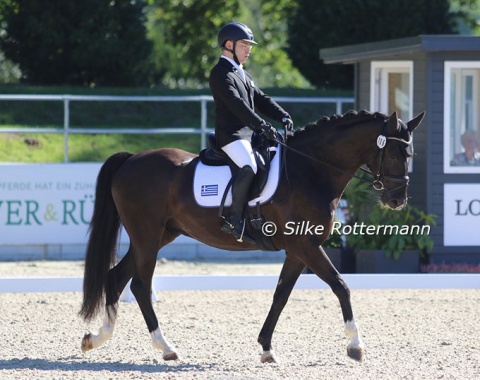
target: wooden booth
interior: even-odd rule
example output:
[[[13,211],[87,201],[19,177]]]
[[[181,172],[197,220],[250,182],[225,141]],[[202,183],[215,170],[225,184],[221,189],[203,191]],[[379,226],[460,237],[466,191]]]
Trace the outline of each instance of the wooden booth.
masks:
[[[422,124],[414,133],[415,154],[411,165],[409,194],[412,198],[410,202],[426,212],[437,215],[437,224],[430,232],[435,244],[430,256],[431,263],[463,263],[480,264],[480,166],[479,147],[480,123],[480,37],[459,35],[422,35],[415,37],[325,49],[320,50],[320,58],[327,64],[353,64],[355,71],[355,110],[365,109],[389,114],[396,109],[403,120],[408,120],[425,110],[426,116]],[[473,147],[474,155],[470,154]]]

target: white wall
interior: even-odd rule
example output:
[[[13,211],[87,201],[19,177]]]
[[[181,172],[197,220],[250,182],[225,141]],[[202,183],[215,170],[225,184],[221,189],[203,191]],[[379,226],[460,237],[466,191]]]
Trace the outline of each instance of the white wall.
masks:
[[[0,260],[63,259],[83,259],[88,236],[87,232],[93,209],[96,179],[101,166],[101,163],[72,163],[70,164],[0,164]],[[182,259],[223,258],[264,258],[279,257],[279,253],[257,251],[241,252],[233,252],[216,249],[197,242],[192,239],[182,236],[160,251],[159,257]],[[123,230],[119,250],[121,256],[128,250],[128,236]]]

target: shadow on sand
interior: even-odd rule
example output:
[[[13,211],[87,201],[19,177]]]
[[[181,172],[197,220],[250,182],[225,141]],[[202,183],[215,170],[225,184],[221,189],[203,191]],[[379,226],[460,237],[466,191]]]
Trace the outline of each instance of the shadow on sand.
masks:
[[[204,371],[216,366],[213,362],[206,365],[196,365],[185,363],[172,362],[171,364],[165,364],[161,363],[157,364],[142,364],[118,362],[88,362],[81,357],[75,356],[70,358],[59,358],[58,360],[36,359],[25,358],[19,359],[0,360],[0,370],[20,370],[24,369],[49,371],[53,370],[66,371],[95,371],[128,372],[135,371],[151,373],[159,373],[168,372],[177,373],[195,371]]]

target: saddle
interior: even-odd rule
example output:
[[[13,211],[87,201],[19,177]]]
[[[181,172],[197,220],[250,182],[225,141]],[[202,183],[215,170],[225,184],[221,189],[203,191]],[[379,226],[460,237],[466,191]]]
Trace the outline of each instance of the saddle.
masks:
[[[281,165],[280,160],[280,155],[277,151],[276,143],[268,141],[263,134],[258,133],[254,133],[252,137],[252,146],[257,164],[258,170],[249,192],[250,207],[245,207],[247,218],[253,228],[249,232],[250,236],[254,239],[259,248],[265,251],[277,251],[270,236],[266,236],[261,230],[264,222],[260,207],[265,198],[265,193],[270,194],[274,193],[278,184],[279,173]],[[219,204],[219,216],[223,216],[223,209],[227,200],[231,183],[234,177],[239,169],[228,156],[227,154],[217,147],[216,141],[214,132],[208,135],[208,141],[209,147],[201,151],[199,155],[199,160],[201,164],[212,167],[216,165],[219,169],[228,166],[226,174],[222,169],[225,177],[230,169],[231,178],[229,183],[225,183],[223,187],[218,184],[220,182],[218,178],[209,180],[208,184],[203,180],[196,180],[202,176],[200,174],[197,178],[198,166],[195,174],[194,185],[194,193],[196,188],[200,188],[200,199],[212,198],[221,194],[223,188],[223,196]],[[272,159],[274,164],[272,173],[269,172],[272,165]]]
[[[263,134],[255,132],[252,136],[252,146],[258,169],[254,180],[251,186],[249,194],[249,199],[257,198],[261,193],[267,182],[271,161],[274,157],[276,153],[276,149],[270,149],[276,145],[276,144],[267,140]],[[199,156],[200,160],[204,165],[211,166],[229,166],[231,173],[233,179],[239,169],[222,149],[217,148],[215,133],[213,132],[208,135],[208,147],[200,152]]]

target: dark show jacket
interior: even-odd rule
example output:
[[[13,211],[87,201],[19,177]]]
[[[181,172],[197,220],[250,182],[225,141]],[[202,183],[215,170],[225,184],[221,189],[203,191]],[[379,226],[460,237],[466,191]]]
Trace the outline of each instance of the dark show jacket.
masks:
[[[245,71],[245,82],[243,81],[240,73],[234,65],[225,58],[220,58],[218,62],[211,71],[209,79],[209,84],[215,103],[216,116],[215,119],[215,131],[218,148],[242,138],[250,141],[253,130],[259,129],[264,120],[255,113],[255,109],[274,120],[281,122],[282,118],[290,118],[289,114],[284,110],[273,100],[254,85],[251,75]]]

